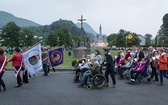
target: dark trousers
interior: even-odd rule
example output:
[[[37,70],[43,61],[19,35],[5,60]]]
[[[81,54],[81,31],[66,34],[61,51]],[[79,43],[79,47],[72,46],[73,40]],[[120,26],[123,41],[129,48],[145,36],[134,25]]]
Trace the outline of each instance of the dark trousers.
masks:
[[[48,74],[50,72],[50,68],[48,64],[47,66],[48,70]],[[53,72],[56,72],[55,68],[53,66],[52,68]]]
[[[154,68],[152,63],[150,63],[152,70],[151,78],[152,80],[155,75],[155,80],[158,81],[158,76],[156,71],[156,67],[155,66]]]
[[[18,85],[22,84],[22,79],[21,81],[20,73],[18,73],[17,78],[17,83]],[[20,67],[21,66],[15,66],[15,69],[18,71]]]
[[[120,66],[118,66],[118,73],[120,77],[123,77],[123,72],[128,69],[128,67]]]
[[[105,75],[107,82],[108,83],[109,82],[108,75],[110,74],[113,84],[116,84],[116,81],[114,73],[114,69],[110,68],[106,68]]]
[[[130,76],[131,74],[131,79],[135,79],[136,80],[138,76],[141,72],[136,71],[132,70],[131,71]]]
[[[160,70],[160,83],[163,84],[163,77],[167,78],[168,80],[168,75],[166,74],[167,70]]]
[[[48,75],[48,69],[47,64],[43,64],[44,75]]]
[[[79,73],[83,73],[82,74],[88,70],[87,68],[83,68],[81,71],[79,68],[77,69],[76,70],[74,81],[78,81],[79,79]]]
[[[100,74],[103,74],[102,69],[102,67],[100,67]]]
[[[1,84],[4,89],[6,87],[4,81],[3,82],[2,77],[4,72],[2,72],[0,76],[0,92],[1,90]]]
[[[26,70],[23,75],[23,81],[24,83],[28,83],[29,82],[28,79],[28,75],[27,70]]]

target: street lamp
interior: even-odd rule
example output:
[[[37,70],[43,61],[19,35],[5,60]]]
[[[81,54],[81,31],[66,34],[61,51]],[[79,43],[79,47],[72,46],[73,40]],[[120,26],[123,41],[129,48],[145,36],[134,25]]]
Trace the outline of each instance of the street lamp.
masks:
[[[59,37],[57,37],[57,46],[59,46]]]
[[[27,33],[25,37],[26,37],[26,48],[27,46],[27,36],[28,38]]]

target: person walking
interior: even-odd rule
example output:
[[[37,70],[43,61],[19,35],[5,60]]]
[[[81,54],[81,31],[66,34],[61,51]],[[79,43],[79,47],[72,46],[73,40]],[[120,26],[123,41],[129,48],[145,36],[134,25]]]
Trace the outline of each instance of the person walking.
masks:
[[[142,49],[140,48],[142,47],[138,47],[137,51],[138,51],[136,54],[135,58],[137,58],[137,61],[141,61],[141,59],[145,57],[145,56]]]
[[[4,91],[6,91],[6,86],[2,78],[3,75],[5,71],[5,69],[7,62],[7,57],[3,55],[4,53],[3,49],[0,48],[0,93],[1,91],[1,86],[2,86]]]
[[[167,80],[168,79],[168,75],[165,73],[168,71],[167,64],[168,66],[167,61],[167,55],[164,51],[163,49],[158,49],[158,54],[161,55],[157,58],[156,56],[156,58],[158,61],[158,66],[160,67],[155,66],[160,70],[160,84],[156,85],[159,86],[163,86],[163,78],[164,76]]]
[[[48,52],[44,50],[46,49],[42,49],[43,53],[42,51],[42,63],[44,72],[43,76],[48,76],[48,62],[49,64],[48,59],[49,61],[48,56]]]
[[[148,48],[150,52],[148,54],[147,58],[150,62],[150,65],[152,69],[151,79],[153,79],[154,76],[155,78],[154,82],[155,81],[159,81],[157,72],[156,71],[156,63],[154,59],[152,58],[155,57],[157,55],[158,55],[156,50],[151,46]]]
[[[106,66],[105,75],[107,82],[106,86],[109,86],[108,84],[109,80],[108,77],[109,73],[111,77],[113,83],[112,86],[109,87],[113,87],[114,88],[116,84],[116,81],[114,73],[114,66],[113,59],[111,55],[110,53],[109,55],[109,50],[108,49],[104,49],[105,58],[102,64],[102,66]]]
[[[20,49],[19,48],[15,48],[14,53],[15,53],[12,58],[7,61],[10,62],[12,61],[12,65],[14,68],[15,74],[16,79],[17,77],[17,85],[14,87],[20,87],[22,85],[22,81],[20,76],[20,72],[22,68],[22,56],[20,52]]]

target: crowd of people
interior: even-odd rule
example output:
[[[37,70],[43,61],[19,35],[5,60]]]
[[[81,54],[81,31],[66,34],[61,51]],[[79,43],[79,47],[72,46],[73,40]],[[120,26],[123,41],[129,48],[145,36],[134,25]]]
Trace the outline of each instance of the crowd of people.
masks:
[[[76,75],[80,72],[83,72],[83,76],[80,82],[79,87],[83,87],[88,84],[87,83],[87,77],[96,73],[104,74],[105,77],[107,82],[106,86],[113,87],[117,86],[116,85],[116,79],[117,75],[119,79],[123,79],[125,78],[129,79],[129,81],[133,83],[137,81],[138,81],[139,74],[145,78],[148,78],[148,83],[150,83],[154,81],[158,82],[157,86],[163,86],[163,78],[164,76],[167,80],[168,78],[168,59],[167,55],[164,50],[163,48],[155,49],[155,48],[151,46],[145,50],[144,50],[140,47],[135,47],[135,46],[130,49],[126,49],[126,54],[124,54],[122,50],[118,51],[117,55],[112,55],[109,50],[110,49],[103,49],[104,51],[104,60],[102,60],[102,56],[100,53],[100,51],[96,50],[91,52],[90,56],[89,56],[82,58],[81,62],[78,62],[76,68],[76,72],[74,81],[79,83],[79,75]],[[112,81],[112,85],[109,85],[109,77],[108,79],[109,73]],[[104,67],[105,65],[105,72],[102,72],[102,67]],[[158,78],[158,73],[159,75],[160,78]]]
[[[17,84],[13,87],[18,88],[16,87],[21,87],[23,83],[29,83],[29,80],[28,79],[32,77],[32,76],[35,77],[35,74],[34,74],[31,76],[32,75],[28,74],[28,70],[26,70],[22,61],[23,60],[22,55],[22,53],[20,49],[19,48],[15,48],[14,51],[14,56],[13,54],[12,58],[7,58],[4,54],[4,50],[0,48],[0,93],[1,91],[1,86],[3,89],[3,91],[6,91],[6,86],[2,78],[5,71],[5,68],[8,62],[12,62],[12,66],[14,67],[15,77],[17,81]],[[48,74],[50,70],[50,65],[48,57],[48,52],[44,49],[42,49],[42,64],[44,72],[43,76],[48,76]],[[22,71],[23,72],[23,76],[22,79],[20,75]],[[55,69],[53,66],[52,69],[54,72],[55,74]]]
[[[168,70],[168,59],[167,55],[164,50],[163,48],[156,49],[151,46],[146,50],[144,51],[139,47],[132,47],[131,49],[127,49],[125,55],[122,50],[118,51],[117,55],[113,56],[112,55],[109,50],[110,49],[103,49],[104,51],[104,61],[102,58],[101,52],[97,50],[90,52],[92,53],[88,56],[83,56],[83,57],[80,61],[76,63],[76,72],[75,76],[74,81],[77,82],[79,81],[79,75],[76,75],[80,72],[83,72],[82,77],[80,81],[81,82],[78,86],[81,87],[87,85],[87,79],[89,75],[102,74],[105,76],[106,80],[106,87],[111,87],[115,88],[116,86],[116,78],[115,74],[117,73],[119,79],[124,79],[125,77],[131,81],[132,82],[136,82],[139,75],[143,73],[145,73],[142,75],[148,75],[151,81],[155,81],[157,82],[161,81],[156,85],[159,86],[163,86],[163,78],[164,76],[167,80],[168,78],[167,72]],[[8,59],[4,54],[4,50],[0,48],[0,93],[1,91],[1,86],[5,92],[6,90],[6,86],[2,78],[5,71],[5,67],[8,62],[12,62],[12,66],[14,67],[15,76],[17,81],[17,83],[15,87],[21,87],[23,83],[29,83],[28,78],[29,76],[27,71],[24,67],[24,65],[22,61],[22,57],[21,52],[19,48],[15,48],[13,57]],[[50,69],[49,64],[48,55],[47,51],[43,48],[42,56],[43,68],[44,72],[43,76],[48,76],[49,70]],[[111,77],[112,82],[111,84],[113,85],[110,85],[108,76],[110,75]],[[151,70],[150,74],[146,72],[148,71],[147,70],[150,66]],[[19,72],[23,71],[23,77],[22,79]],[[105,68],[105,72],[101,71],[104,66]],[[55,74],[55,68],[51,68],[54,72]],[[158,79],[158,75],[159,73],[159,77]]]

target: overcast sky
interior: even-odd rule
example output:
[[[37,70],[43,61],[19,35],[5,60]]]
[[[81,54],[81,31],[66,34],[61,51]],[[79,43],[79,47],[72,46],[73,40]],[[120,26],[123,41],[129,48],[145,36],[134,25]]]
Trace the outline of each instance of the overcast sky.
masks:
[[[162,23],[162,18],[167,12],[168,14],[168,0],[0,0],[0,11],[5,11],[11,13],[16,16],[19,17],[31,20],[39,24],[44,25],[48,25],[55,21],[59,20],[60,18],[68,20],[72,20],[75,23],[79,22],[76,20],[82,15],[87,20],[86,22],[97,32],[99,32],[99,27],[101,23],[102,29],[102,33],[108,35],[112,33],[117,33],[121,29],[122,29],[144,35],[147,33],[151,33],[154,37],[158,31],[159,30]]]

